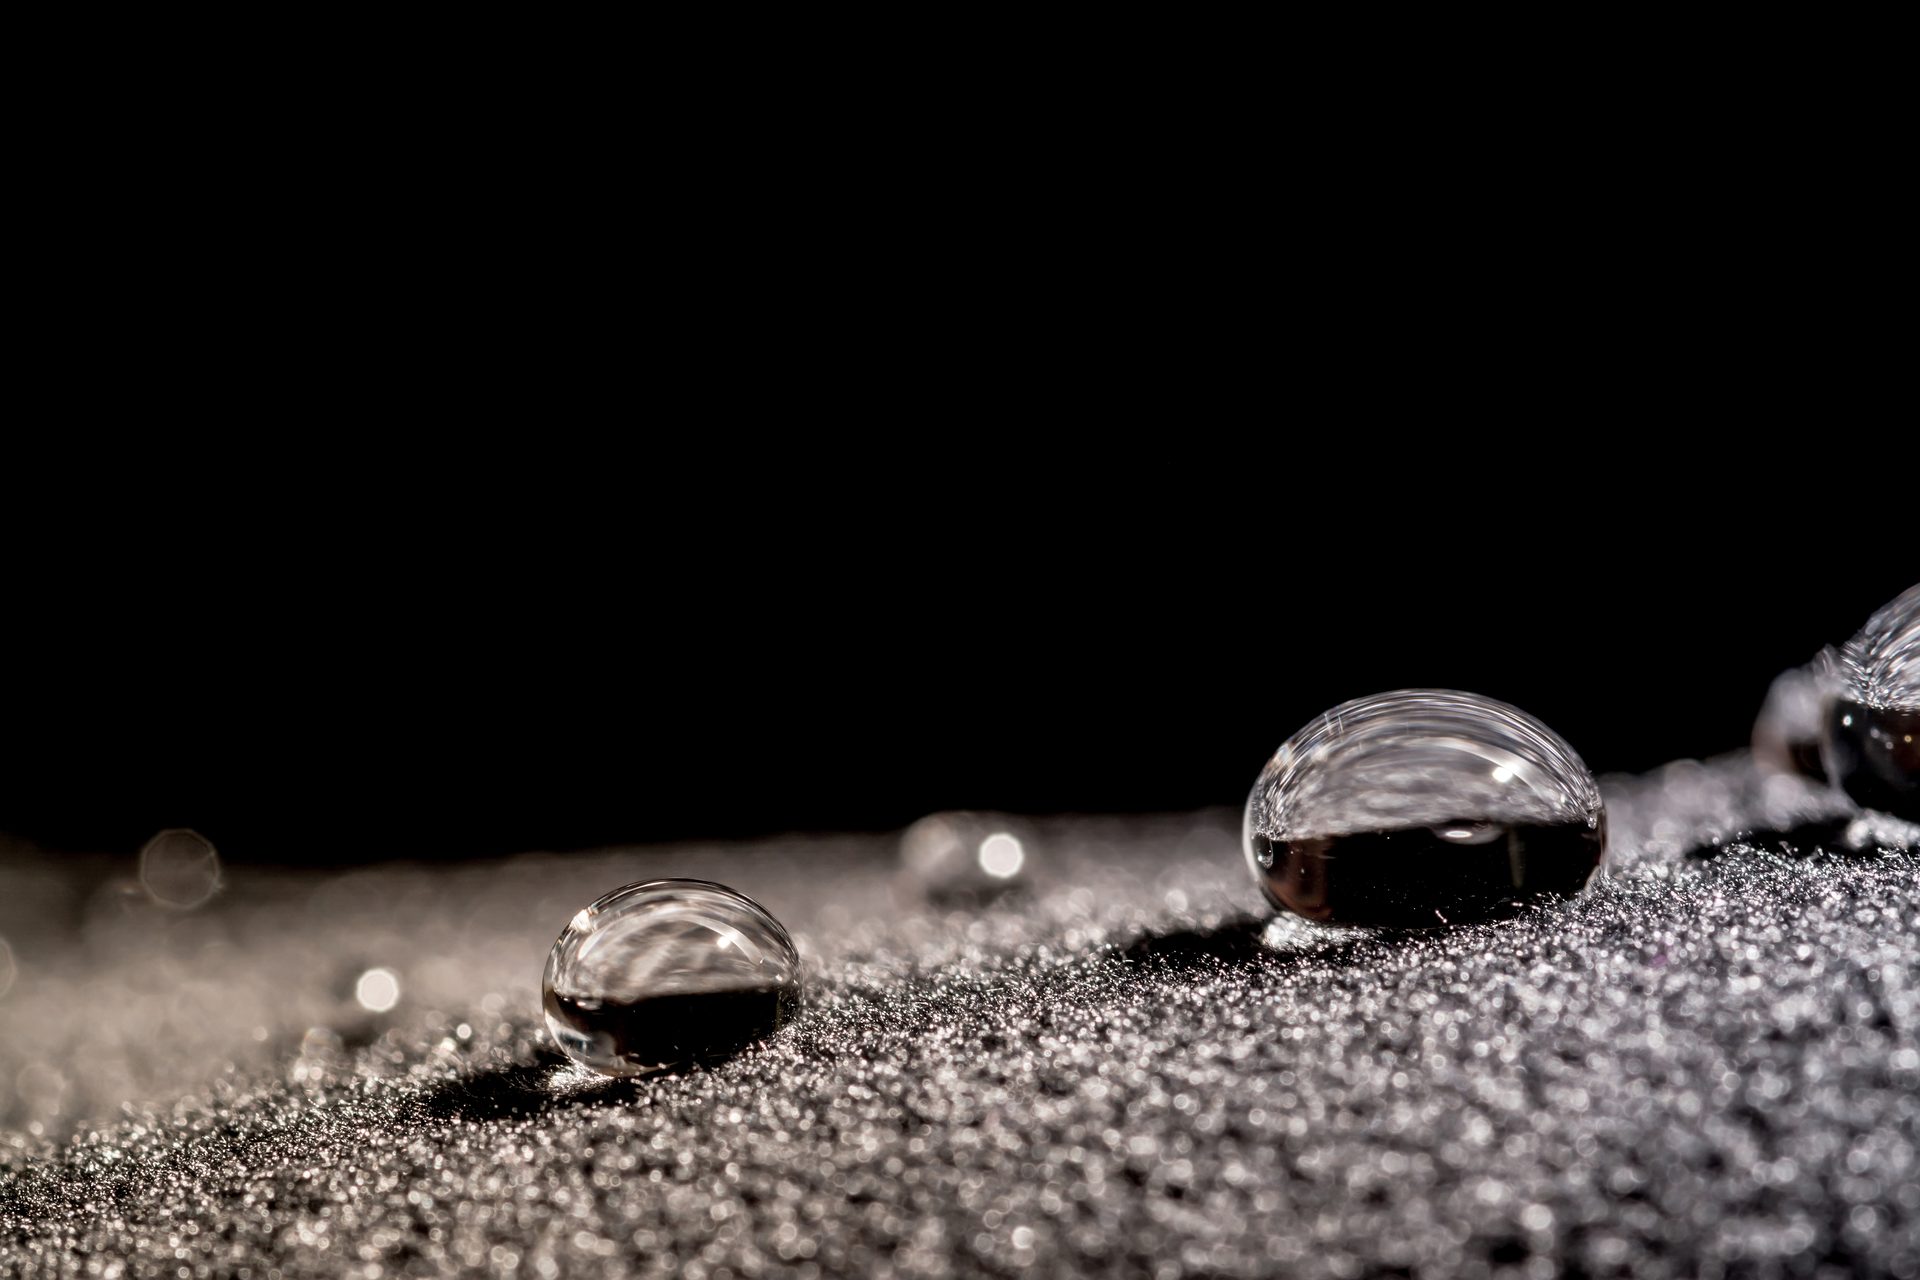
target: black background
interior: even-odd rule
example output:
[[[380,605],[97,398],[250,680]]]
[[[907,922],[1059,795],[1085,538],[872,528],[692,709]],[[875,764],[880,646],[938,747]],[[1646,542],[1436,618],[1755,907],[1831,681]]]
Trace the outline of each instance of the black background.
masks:
[[[1111,83],[1083,92],[1044,70],[1034,103],[973,81],[911,112],[864,88],[827,85],[729,113],[711,85],[636,124],[622,87],[586,78],[540,128],[520,95],[467,94],[448,126],[404,131],[376,104],[353,146],[337,144],[343,101],[316,97],[308,120],[263,119],[210,91],[188,148],[165,114],[111,110],[80,146],[35,137],[76,179],[39,183],[44,236],[0,460],[0,832],[54,849],[129,852],[163,825],[196,826],[236,860],[358,860],[901,824],[938,806],[1127,811],[1238,803],[1267,754],[1306,719],[1345,697],[1421,683],[1484,691],[1539,714],[1602,772],[1739,747],[1768,682],[1919,577],[1906,346],[1886,302],[1901,296],[1902,199],[1869,134],[1808,124],[1800,97],[1742,92],[1738,119],[1607,91],[1547,113],[1511,85],[1449,87],[1444,111],[1303,90],[1275,111],[1268,70],[1222,73],[1210,53],[1191,95],[1126,59],[1087,58],[1076,35],[1071,63]]]
[[[723,437],[700,458],[606,454],[521,461],[454,451],[411,456],[382,483],[377,454],[349,456],[337,489],[323,483],[150,486],[133,477],[97,524],[73,514],[13,596],[0,831],[49,849],[129,852],[161,826],[194,826],[239,861],[324,861],[453,856],[817,829],[892,829],[938,807],[994,807],[1020,811],[1142,811],[1238,803],[1268,753],[1312,715],[1349,696],[1419,684],[1477,690],[1528,708],[1562,733],[1597,771],[1634,770],[1742,746],[1771,676],[1850,632],[1917,575],[1909,547],[1884,536],[1822,546],[1792,509],[1703,490],[1698,476],[1649,485],[1636,467],[1512,475],[1494,455],[1431,470],[1382,438],[1335,463],[1307,452],[1173,449],[1114,462],[1091,437],[1050,456],[1016,442],[955,434],[920,438],[925,460],[889,459],[876,444],[767,448]],[[1411,461],[1387,481],[1376,462]]]

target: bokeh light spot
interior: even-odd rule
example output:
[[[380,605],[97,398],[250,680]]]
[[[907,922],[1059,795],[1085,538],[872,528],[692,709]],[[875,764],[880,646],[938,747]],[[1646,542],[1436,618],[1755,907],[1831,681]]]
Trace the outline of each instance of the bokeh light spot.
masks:
[[[1002,879],[1010,878],[1018,874],[1025,860],[1024,850],[1020,841],[1009,833],[997,832],[985,838],[979,846],[978,855],[981,868],[991,876]]]
[[[387,1012],[396,1006],[400,997],[400,985],[397,975],[383,967],[376,967],[363,972],[356,982],[355,997],[360,1005],[373,1012]]]

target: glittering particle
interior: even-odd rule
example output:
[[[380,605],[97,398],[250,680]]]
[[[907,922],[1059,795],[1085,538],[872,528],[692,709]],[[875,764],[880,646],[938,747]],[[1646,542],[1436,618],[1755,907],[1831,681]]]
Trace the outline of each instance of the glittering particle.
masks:
[[[363,972],[355,983],[355,1000],[365,1009],[373,1012],[384,1013],[393,1009],[399,1001],[402,989],[397,975],[388,968],[376,967]]]

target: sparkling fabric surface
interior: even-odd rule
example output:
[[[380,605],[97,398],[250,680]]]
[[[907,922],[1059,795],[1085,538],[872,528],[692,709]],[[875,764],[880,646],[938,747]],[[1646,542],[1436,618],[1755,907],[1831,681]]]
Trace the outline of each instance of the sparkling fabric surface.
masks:
[[[1853,815],[1827,793],[1753,775],[1740,757],[1603,782],[1615,839],[1611,869],[1584,898],[1501,923],[1395,938],[1270,926],[1238,848],[1238,813],[1037,823],[1020,891],[958,910],[921,896],[886,839],[858,837],[303,875],[230,869],[216,898],[192,912],[156,907],[107,862],[1,860],[0,927],[13,976],[0,998],[0,1274],[146,1276],[1018,1275],[1269,1276],[1920,1276],[1920,874],[1910,826]],[[809,1007],[772,1041],[715,1068],[621,1083],[581,1075],[542,1046],[537,991],[545,951],[574,911],[617,883],[656,876],[716,878],[754,896],[790,928],[809,968]]]

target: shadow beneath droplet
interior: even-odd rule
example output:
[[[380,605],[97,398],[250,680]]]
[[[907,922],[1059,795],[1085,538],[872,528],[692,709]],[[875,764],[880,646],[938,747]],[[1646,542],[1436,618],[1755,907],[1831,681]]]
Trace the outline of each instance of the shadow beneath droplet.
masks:
[[[436,1119],[487,1122],[534,1118],[565,1109],[632,1105],[649,1095],[645,1083],[631,1078],[598,1078],[580,1071],[559,1055],[543,1051],[534,1065],[487,1068],[435,1084],[421,1095],[425,1110]]]
[[[1262,941],[1269,922],[1262,919],[1232,921],[1212,928],[1175,930],[1144,935],[1125,948],[1121,955],[1129,961],[1159,960],[1176,964],[1187,964],[1208,959],[1237,963],[1257,959],[1271,954]]]
[[[1227,965],[1246,965],[1305,960],[1339,966],[1357,963],[1385,944],[1432,937],[1445,929],[1398,933],[1374,929],[1337,928],[1286,917],[1233,920],[1210,928],[1174,930],[1144,935],[1122,950],[1123,959],[1181,969]]]

